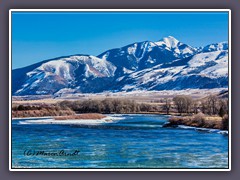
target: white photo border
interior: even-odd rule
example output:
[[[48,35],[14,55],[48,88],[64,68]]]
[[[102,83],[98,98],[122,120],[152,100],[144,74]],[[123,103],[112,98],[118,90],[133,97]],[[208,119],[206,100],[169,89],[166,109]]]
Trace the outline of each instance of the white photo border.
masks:
[[[231,171],[231,10],[229,9],[10,9],[9,12],[9,171]],[[181,168],[177,169],[173,168],[165,168],[167,169],[155,168],[153,169],[149,168],[143,169],[145,168],[124,168],[120,169],[116,168],[107,168],[101,169],[93,168],[95,169],[79,168],[22,168],[12,168],[12,110],[12,13],[15,12],[137,12],[141,13],[150,12],[228,12],[228,41],[229,47],[228,52],[229,50],[228,63],[228,82],[229,88],[228,86],[229,98],[229,122],[228,145],[228,168],[213,168],[209,169],[205,168],[203,169],[191,168],[187,169]]]

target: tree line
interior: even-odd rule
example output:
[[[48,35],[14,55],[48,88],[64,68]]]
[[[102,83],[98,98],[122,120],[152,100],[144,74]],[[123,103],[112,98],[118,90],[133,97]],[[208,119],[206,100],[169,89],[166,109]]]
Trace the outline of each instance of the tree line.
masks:
[[[196,114],[200,112],[201,112],[205,114],[212,115],[218,115],[222,117],[226,114],[228,114],[229,109],[228,108],[228,99],[221,99],[214,95],[210,95],[200,100],[199,99],[195,100],[192,97],[184,95],[178,95],[173,98],[172,101],[169,99],[165,99],[165,104],[164,102],[163,108],[168,115],[171,110],[177,110],[177,111],[181,116],[183,113],[187,114],[191,114],[189,113]]]
[[[67,108],[67,107],[78,113],[106,113],[104,114],[113,113],[128,113],[147,112],[155,112],[159,110],[159,108],[150,104],[142,103],[141,104],[137,103],[133,100],[123,99],[116,99],[106,98],[108,99],[99,100],[95,100],[75,101],[63,101],[58,103],[58,105],[62,108]]]
[[[106,114],[111,113],[133,113],[150,112],[170,114],[171,113],[179,113],[179,115],[196,114],[200,112],[209,115],[218,115],[222,117],[228,114],[228,99],[221,99],[216,96],[212,95],[206,97],[202,99],[194,99],[190,96],[182,95],[178,95],[172,98],[159,99],[161,103],[156,104],[150,103],[137,103],[136,101],[127,99],[116,99],[112,98],[87,100],[81,101],[80,100],[74,101],[70,101],[66,100],[59,102],[55,104],[48,105],[44,104],[32,105],[14,105],[12,108],[13,112],[30,112],[34,113],[40,112],[44,112],[44,114],[52,114],[51,112],[55,112],[54,114],[63,114],[61,113],[55,113],[58,112],[68,112],[68,115],[71,111],[78,113],[102,113]]]

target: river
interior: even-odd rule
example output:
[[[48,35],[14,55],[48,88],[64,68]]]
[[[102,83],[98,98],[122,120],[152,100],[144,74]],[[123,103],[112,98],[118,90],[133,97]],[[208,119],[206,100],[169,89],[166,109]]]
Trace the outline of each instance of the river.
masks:
[[[211,130],[191,128],[182,126],[177,128],[165,128],[161,126],[167,122],[168,117],[163,115],[138,115],[133,114],[129,115],[110,115],[116,117],[122,118],[109,123],[91,125],[71,124],[49,124],[33,123],[37,118],[30,121],[27,119],[12,120],[12,168],[171,168],[228,168],[228,135],[216,130]],[[41,151],[47,153],[58,153],[62,150],[68,153],[79,151],[78,153],[72,156],[54,155],[56,154],[44,155],[31,155],[31,153]]]

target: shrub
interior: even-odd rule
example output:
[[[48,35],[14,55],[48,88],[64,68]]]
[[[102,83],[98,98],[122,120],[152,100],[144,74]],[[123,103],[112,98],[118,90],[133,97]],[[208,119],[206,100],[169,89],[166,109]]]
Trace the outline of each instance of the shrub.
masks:
[[[222,119],[222,125],[221,129],[226,130],[230,129],[229,128],[229,118],[227,114],[225,114]]]
[[[191,121],[193,122],[191,123],[195,123],[197,126],[201,126],[205,124],[205,115],[204,114],[200,112],[200,113],[197,114],[193,116]]]
[[[87,114],[72,115],[65,116],[61,116],[55,117],[55,120],[61,120],[76,119],[82,119],[80,120],[85,119],[101,119],[107,117],[101,114],[95,113],[85,113]]]

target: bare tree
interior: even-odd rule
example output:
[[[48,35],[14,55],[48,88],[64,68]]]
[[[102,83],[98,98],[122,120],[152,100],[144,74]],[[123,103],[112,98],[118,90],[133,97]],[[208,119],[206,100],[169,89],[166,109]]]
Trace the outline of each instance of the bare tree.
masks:
[[[219,104],[220,108],[218,113],[220,117],[221,116],[223,118],[225,114],[228,114],[228,100],[224,99],[220,99],[222,100],[219,100]]]
[[[201,102],[199,100],[195,100],[195,102],[194,100],[192,105],[193,109],[193,113],[196,114],[198,113],[200,106]]]
[[[166,115],[167,113],[168,115],[171,108],[171,100],[167,98],[165,98],[164,101],[163,109],[166,111]]]
[[[185,99],[186,103],[186,113],[189,113],[191,111],[191,107],[193,103],[193,101],[192,97],[188,96],[185,96],[186,101]]]
[[[192,98],[190,96],[182,95],[178,95],[180,96],[175,96],[173,99],[174,103],[177,107],[178,113],[180,113],[180,115],[183,113],[189,113],[191,106],[193,102]]]
[[[219,98],[218,100],[217,96],[213,95],[210,95],[207,97],[206,104],[208,110],[208,114],[217,114],[218,110],[218,104]]]

